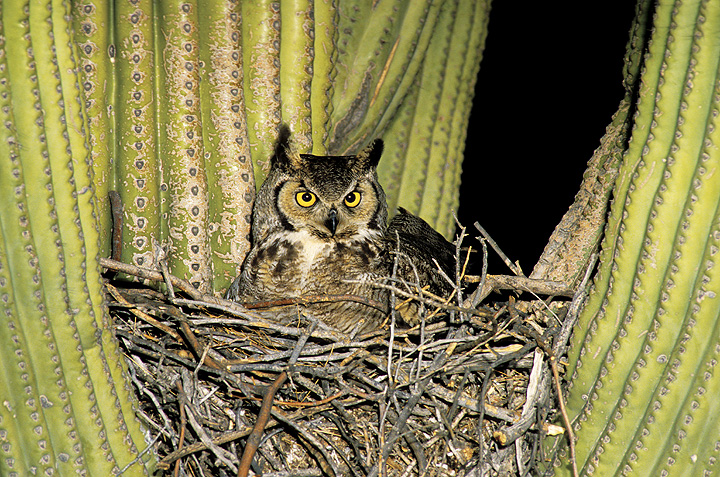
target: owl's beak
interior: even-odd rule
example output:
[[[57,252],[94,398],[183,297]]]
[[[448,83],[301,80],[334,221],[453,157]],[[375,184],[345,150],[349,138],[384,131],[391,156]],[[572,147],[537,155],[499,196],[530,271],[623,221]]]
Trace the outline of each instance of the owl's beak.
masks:
[[[331,233],[332,236],[334,236],[337,226],[339,221],[337,215],[337,211],[333,206],[330,210],[324,224]]]

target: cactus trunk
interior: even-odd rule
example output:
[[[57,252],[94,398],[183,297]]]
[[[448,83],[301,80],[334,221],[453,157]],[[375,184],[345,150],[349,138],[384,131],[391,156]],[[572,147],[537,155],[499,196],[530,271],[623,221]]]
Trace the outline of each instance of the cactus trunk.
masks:
[[[720,3],[699,1],[639,3],[638,34],[652,31],[644,52],[644,64],[637,97],[634,127],[614,189],[614,197],[602,244],[601,263],[589,298],[574,334],[567,372],[571,379],[567,406],[574,423],[578,469],[582,475],[634,474],[641,475],[704,475],[717,470],[718,446],[720,380],[715,372],[720,346],[720,281],[716,264],[720,247],[720,135],[717,122],[720,109]],[[567,455],[556,461],[558,475],[571,475]]]
[[[28,2],[4,2],[1,25],[0,70],[2,132],[0,160],[0,192],[4,206],[0,211],[0,285],[3,310],[0,357],[3,371],[0,419],[0,475],[28,475],[57,471],[63,474],[82,472],[94,475],[111,475],[134,461],[146,446],[135,417],[120,354],[110,331],[97,261],[99,242],[94,189],[91,183],[90,158],[84,132],[87,126],[75,70],[77,56],[72,44],[69,14],[63,1]],[[151,473],[152,453],[132,466],[134,474]]]

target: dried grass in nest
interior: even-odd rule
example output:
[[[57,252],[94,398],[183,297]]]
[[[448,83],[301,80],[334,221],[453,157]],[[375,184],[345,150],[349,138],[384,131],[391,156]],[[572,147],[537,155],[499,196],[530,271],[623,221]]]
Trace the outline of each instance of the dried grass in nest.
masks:
[[[458,283],[451,299],[441,303],[404,284],[392,287],[399,302],[404,295],[415,295],[429,320],[405,330],[392,314],[386,327],[358,337],[339,334],[299,312],[297,326],[283,326],[263,320],[238,304],[204,295],[166,272],[152,272],[103,258],[105,268],[141,276],[147,282],[166,282],[166,294],[136,283],[109,280],[107,288],[116,334],[126,357],[141,417],[165,475],[244,475],[252,458],[250,471],[265,476],[422,476],[536,475],[543,460],[540,442],[544,434],[563,430],[551,424],[559,415],[551,368],[556,356],[562,356],[582,296],[576,296],[572,302],[554,299],[518,301],[511,297],[479,307],[473,305],[492,288],[508,288],[506,279],[484,275],[474,280],[479,286]],[[516,277],[523,289],[533,288],[542,292],[549,284]],[[464,288],[477,287],[473,294],[463,300]]]

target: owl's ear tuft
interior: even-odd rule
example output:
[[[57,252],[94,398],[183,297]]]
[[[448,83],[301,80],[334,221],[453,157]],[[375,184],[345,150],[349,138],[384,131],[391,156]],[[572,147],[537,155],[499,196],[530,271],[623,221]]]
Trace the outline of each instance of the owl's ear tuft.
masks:
[[[291,131],[287,124],[280,124],[278,138],[276,143],[273,156],[271,159],[271,166],[276,167],[282,170],[295,170],[299,168],[301,164],[301,160],[300,155],[296,152],[291,139]]]
[[[376,168],[378,164],[383,151],[384,145],[382,139],[375,139],[358,154],[357,157],[358,162],[365,171]]]

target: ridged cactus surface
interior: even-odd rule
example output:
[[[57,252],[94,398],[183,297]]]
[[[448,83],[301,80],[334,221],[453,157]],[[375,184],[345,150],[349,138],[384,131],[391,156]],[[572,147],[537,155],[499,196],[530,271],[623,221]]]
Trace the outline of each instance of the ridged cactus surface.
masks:
[[[577,462],[581,475],[707,475],[718,470],[720,420],[720,380],[716,371],[720,350],[720,278],[718,271],[720,244],[720,136],[718,129],[720,102],[720,3],[711,1],[641,2],[639,18],[647,18],[644,28],[652,32],[645,53],[633,133],[620,169],[600,258],[600,267],[588,301],[575,331],[568,371],[570,386],[567,405],[576,435]],[[571,475],[567,454],[558,460],[558,475]]]
[[[95,185],[100,196],[99,216],[104,254],[110,251],[111,215],[106,196],[108,190],[116,190],[122,198],[123,212],[122,259],[150,269],[156,265],[159,247],[166,247],[171,271],[185,278],[205,292],[223,288],[237,274],[237,269],[249,247],[247,240],[254,187],[248,120],[262,124],[262,119],[249,115],[243,85],[258,72],[243,69],[242,55],[251,49],[242,47],[241,4],[230,2],[116,2],[111,9],[103,2],[77,2],[72,10],[80,56],[79,69],[90,115],[89,137],[92,145]]]
[[[98,265],[99,238],[95,213],[95,195],[91,180],[89,151],[85,135],[87,124],[75,69],[77,64],[66,3],[56,1],[3,3],[0,26],[0,166],[0,244],[0,297],[2,312],[0,322],[0,398],[0,475],[17,476],[85,473],[91,475],[112,475],[134,461],[146,445],[135,417],[120,354],[110,332]],[[147,454],[128,469],[129,475],[148,474],[152,469],[152,454]]]

